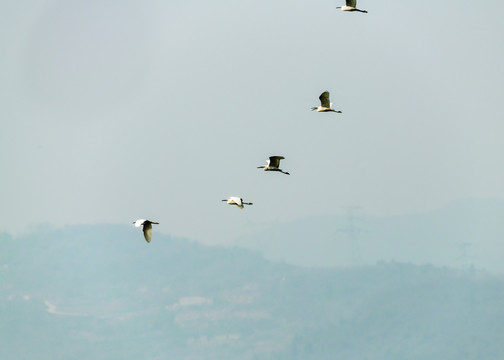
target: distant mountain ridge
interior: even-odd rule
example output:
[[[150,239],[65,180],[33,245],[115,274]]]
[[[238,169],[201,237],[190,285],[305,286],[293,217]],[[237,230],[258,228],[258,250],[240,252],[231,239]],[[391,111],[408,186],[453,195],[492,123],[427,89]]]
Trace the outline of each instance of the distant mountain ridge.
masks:
[[[267,261],[257,253],[243,249],[206,246],[160,234],[148,245],[139,231],[127,226],[100,225],[96,226],[71,226],[60,229],[41,228],[33,233],[19,237],[0,234],[0,345],[3,359],[245,359],[429,359],[433,360],[496,359],[504,356],[504,278],[471,269],[463,270],[387,262],[372,266],[349,268],[305,268]]]
[[[466,199],[454,202],[442,208],[430,212],[398,216],[376,217],[362,215],[357,209],[347,215],[304,218],[295,221],[274,224],[252,234],[235,240],[238,245],[260,252],[268,259],[309,267],[325,267],[373,265],[380,261],[394,261],[418,264],[429,264],[462,268],[466,268],[470,266],[498,273],[504,273],[504,263],[501,258],[504,253],[504,201],[497,199]]]

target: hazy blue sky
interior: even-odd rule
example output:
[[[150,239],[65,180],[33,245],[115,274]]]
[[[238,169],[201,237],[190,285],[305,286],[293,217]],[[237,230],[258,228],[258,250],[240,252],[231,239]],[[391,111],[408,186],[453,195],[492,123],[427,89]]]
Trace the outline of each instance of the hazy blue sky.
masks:
[[[364,213],[379,216],[429,210],[464,197],[504,198],[503,96],[504,92],[504,1],[487,1],[483,7],[472,1],[358,1],[369,14],[345,13],[335,9],[343,1],[273,0],[247,1],[35,1],[9,0],[0,2],[0,119],[0,164],[3,172],[0,193],[0,231],[20,232],[32,224],[129,223],[141,217],[160,221],[157,231],[213,243],[225,241],[259,224],[317,215],[342,213],[345,206],[360,205]],[[329,90],[334,104],[343,114],[310,112],[323,90]],[[282,165],[292,176],[259,171],[269,155],[285,155]],[[233,194],[255,203],[242,212],[219,201]]]

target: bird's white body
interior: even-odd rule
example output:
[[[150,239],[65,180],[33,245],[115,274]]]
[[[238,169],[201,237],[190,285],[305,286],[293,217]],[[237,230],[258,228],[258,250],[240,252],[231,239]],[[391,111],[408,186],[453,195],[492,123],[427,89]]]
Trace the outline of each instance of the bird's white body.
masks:
[[[152,224],[159,224],[158,222],[154,222],[149,220],[141,219],[139,219],[132,223],[137,227],[143,226],[143,231],[145,240],[146,240],[149,244],[152,238]]]
[[[134,227],[139,227],[143,225],[145,221],[145,219],[138,219],[140,220],[136,220],[133,224],[136,226]]]
[[[334,110],[332,107],[332,103],[329,98],[330,94],[328,91],[324,91],[319,97],[319,98],[321,105],[317,107],[312,107],[311,111],[324,112],[331,112],[342,113],[342,112],[338,110]]]
[[[328,112],[332,111],[336,112],[331,108],[332,106],[332,102],[329,107],[325,107],[321,106],[316,107],[314,110],[318,112]]]
[[[346,0],[346,6],[336,7],[339,8],[343,11],[348,11],[352,12],[356,11],[358,12],[367,13],[367,11],[365,10],[357,9],[356,6],[356,0]]]
[[[227,204],[231,205],[235,205],[241,209],[245,208],[244,207],[244,205],[253,205],[253,203],[244,202],[242,198],[240,197],[236,197],[232,196],[227,199],[221,200],[227,202]]]
[[[280,162],[280,160],[285,159],[283,156],[270,156],[268,160],[267,161],[267,165],[260,166],[257,168],[263,168],[264,171],[274,171],[281,172],[285,174],[290,175],[288,172],[285,172],[279,168]]]

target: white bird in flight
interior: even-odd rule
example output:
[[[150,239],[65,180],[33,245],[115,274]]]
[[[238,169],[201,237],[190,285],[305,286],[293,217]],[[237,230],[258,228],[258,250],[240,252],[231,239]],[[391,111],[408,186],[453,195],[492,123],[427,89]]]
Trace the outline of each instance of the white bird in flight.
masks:
[[[312,111],[323,112],[331,112],[342,113],[341,111],[332,109],[332,104],[330,101],[329,97],[329,93],[328,91],[324,91],[319,97],[320,103],[321,101],[321,106],[311,108]]]
[[[136,226],[134,227],[139,227],[143,225],[143,231],[145,240],[146,240],[149,244],[152,238],[152,224],[160,224],[157,222],[143,219],[139,219],[132,223]]]
[[[267,161],[267,165],[260,166],[257,168],[263,168],[265,172],[266,171],[276,171],[280,172],[284,174],[290,175],[289,172],[284,171],[279,168],[280,162],[280,160],[285,159],[283,156],[270,156],[268,160]]]
[[[253,205],[253,203],[248,202],[244,202],[242,198],[238,197],[234,197],[232,196],[227,199],[221,200],[227,202],[227,204],[234,205],[238,206],[241,210],[242,209],[244,208],[244,205]]]
[[[366,10],[361,10],[356,8],[356,0],[346,0],[346,6],[338,7],[336,8],[341,8],[342,11],[352,11],[350,12],[356,11],[364,13],[368,13],[367,12]]]

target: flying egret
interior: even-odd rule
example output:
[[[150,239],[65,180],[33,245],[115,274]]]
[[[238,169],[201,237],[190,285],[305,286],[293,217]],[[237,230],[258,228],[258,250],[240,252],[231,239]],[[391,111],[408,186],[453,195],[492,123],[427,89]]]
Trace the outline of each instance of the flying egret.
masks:
[[[341,8],[342,11],[352,11],[350,12],[356,11],[364,13],[368,13],[367,12],[366,10],[361,10],[356,8],[356,0],[346,0],[346,6],[338,7],[336,8]]]
[[[341,111],[332,109],[332,104],[329,99],[329,93],[330,92],[326,91],[319,96],[320,103],[321,101],[321,106],[311,108],[312,111],[323,112],[331,112],[342,113]]]
[[[152,224],[160,224],[157,222],[143,219],[139,219],[132,223],[136,226],[134,227],[139,227],[143,225],[143,231],[145,240],[146,240],[149,244],[152,238]]]
[[[238,206],[241,210],[242,209],[244,208],[244,205],[253,205],[253,203],[248,202],[244,202],[242,198],[238,197],[234,197],[232,196],[227,199],[221,200],[227,202],[227,204],[234,205]]]
[[[267,161],[267,165],[260,166],[257,168],[263,168],[265,172],[266,171],[276,171],[280,172],[284,174],[290,175],[289,172],[284,171],[279,168],[280,160],[285,159],[283,156],[270,156],[268,160]]]

